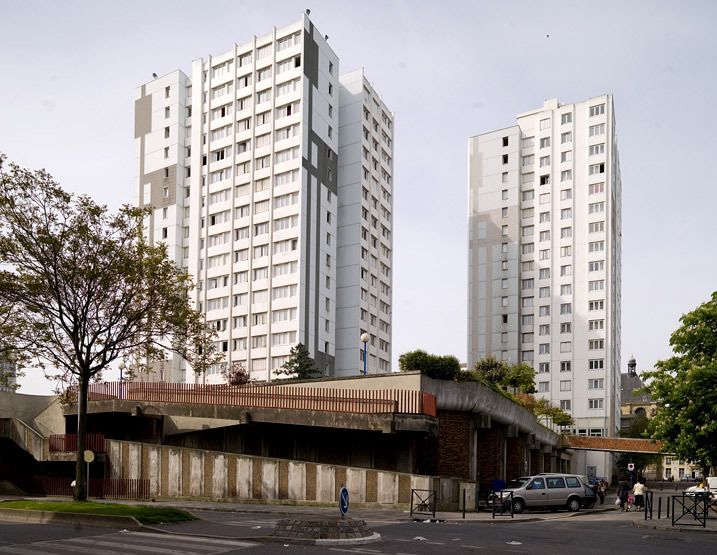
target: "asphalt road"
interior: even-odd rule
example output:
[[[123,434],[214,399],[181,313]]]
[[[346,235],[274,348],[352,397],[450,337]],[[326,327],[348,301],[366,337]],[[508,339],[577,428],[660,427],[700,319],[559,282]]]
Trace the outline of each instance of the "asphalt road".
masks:
[[[491,553],[570,554],[606,554],[653,555],[695,553],[717,553],[717,535],[698,532],[659,531],[632,526],[632,518],[623,513],[609,512],[574,518],[519,523],[515,522],[424,523],[377,521],[373,524],[383,537],[383,542],[353,547],[325,547],[276,544],[257,544],[250,541],[184,537],[177,534],[161,534],[112,531],[97,529],[0,523],[0,554],[11,553],[22,555],[58,554],[123,555],[180,555],[245,554],[270,555],[294,553],[318,554],[415,555],[487,552]],[[245,531],[268,533],[273,520],[265,515],[244,514],[239,517],[228,513],[218,518]]]

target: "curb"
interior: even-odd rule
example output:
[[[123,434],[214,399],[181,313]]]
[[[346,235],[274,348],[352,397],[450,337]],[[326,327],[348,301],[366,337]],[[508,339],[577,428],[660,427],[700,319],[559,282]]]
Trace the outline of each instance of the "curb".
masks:
[[[649,521],[633,521],[632,525],[637,528],[653,529],[655,530],[679,532],[709,534],[717,534],[717,530],[708,529],[696,526],[692,527],[681,526],[676,527],[657,524],[645,523]]]
[[[23,509],[14,509],[0,508],[0,520],[13,522],[47,524],[73,525],[93,527],[115,528],[131,530],[140,530],[144,527],[132,516],[99,515],[76,513],[43,511]]]

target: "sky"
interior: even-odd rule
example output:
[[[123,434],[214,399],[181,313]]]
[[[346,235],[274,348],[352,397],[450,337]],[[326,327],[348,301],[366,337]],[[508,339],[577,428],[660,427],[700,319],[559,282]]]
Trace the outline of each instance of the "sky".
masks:
[[[297,20],[306,7],[340,59],[340,73],[361,67],[395,115],[394,208],[393,366],[401,353],[418,348],[467,359],[467,143],[470,136],[515,124],[515,115],[540,107],[546,98],[571,103],[609,92],[614,95],[623,186],[622,371],[633,354],[641,371],[670,355],[669,338],[681,315],[707,300],[717,287],[716,224],[717,188],[707,162],[716,154],[717,2],[683,1],[433,1],[182,1],[40,1],[0,0],[0,152],[27,168],[46,168],[67,190],[87,194],[114,209],[133,200],[136,168],[133,134],[135,87],[177,68],[189,73],[193,59],[219,53]],[[35,370],[21,379],[22,393],[47,394],[52,386]]]

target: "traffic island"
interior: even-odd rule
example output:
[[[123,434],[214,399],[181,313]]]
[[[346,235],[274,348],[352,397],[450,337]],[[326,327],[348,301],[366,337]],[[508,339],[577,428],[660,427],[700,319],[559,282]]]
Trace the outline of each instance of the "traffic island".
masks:
[[[334,517],[336,518],[308,519],[285,519],[278,521],[271,537],[276,541],[282,541],[286,543],[295,543],[331,546],[346,545],[358,545],[376,542],[381,539],[380,534],[376,533],[366,525],[365,521],[347,518]]]

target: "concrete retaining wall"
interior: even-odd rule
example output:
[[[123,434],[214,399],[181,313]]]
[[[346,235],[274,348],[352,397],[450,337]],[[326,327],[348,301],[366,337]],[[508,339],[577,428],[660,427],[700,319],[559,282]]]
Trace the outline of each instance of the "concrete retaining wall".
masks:
[[[175,497],[233,501],[296,502],[337,503],[340,486],[344,485],[348,488],[352,505],[391,504],[410,504],[411,489],[430,489],[432,479],[428,476],[307,462],[278,459],[114,440],[108,440],[108,478],[150,479],[150,492],[153,497]]]

